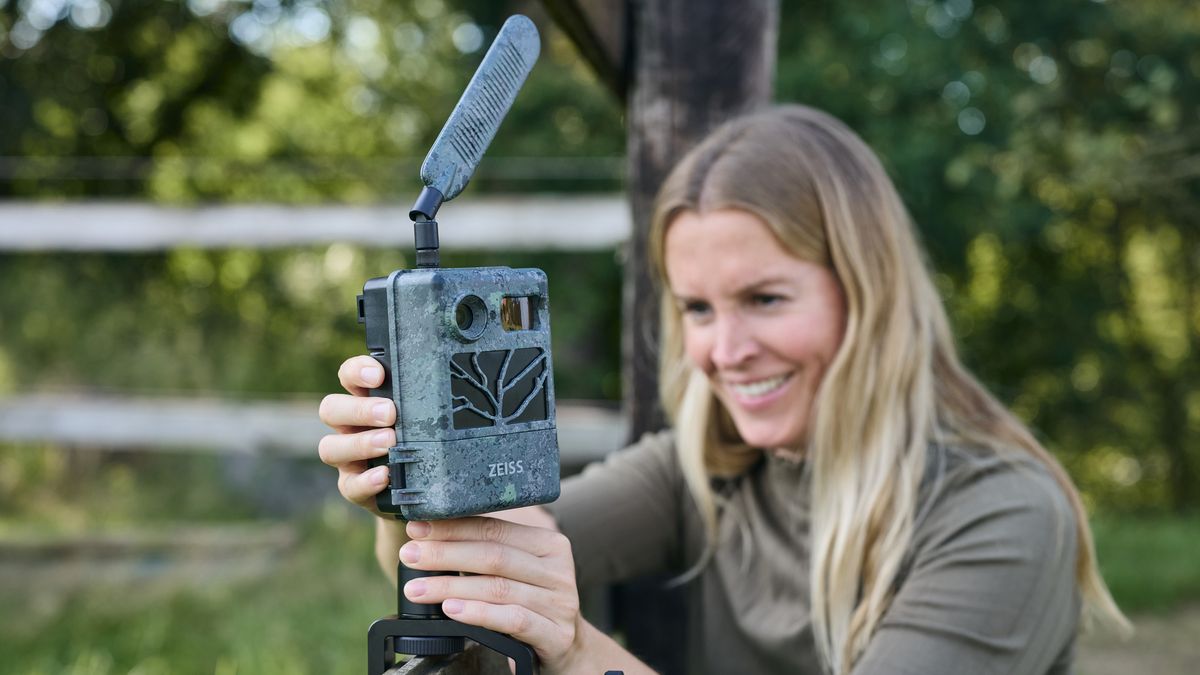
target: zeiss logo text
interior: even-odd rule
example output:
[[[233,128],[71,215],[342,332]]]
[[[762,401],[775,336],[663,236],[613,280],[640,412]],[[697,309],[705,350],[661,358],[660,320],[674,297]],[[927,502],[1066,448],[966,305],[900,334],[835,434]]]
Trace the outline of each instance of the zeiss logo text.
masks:
[[[489,477],[495,477],[523,473],[523,469],[522,460],[503,462],[489,464]]]

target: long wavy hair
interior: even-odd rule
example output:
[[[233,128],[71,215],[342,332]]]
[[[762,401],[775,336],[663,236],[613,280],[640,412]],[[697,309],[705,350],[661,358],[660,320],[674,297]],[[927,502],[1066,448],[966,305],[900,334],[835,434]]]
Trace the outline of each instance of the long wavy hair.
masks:
[[[847,673],[864,650],[892,599],[894,582],[913,537],[915,512],[929,444],[966,444],[1005,453],[1024,452],[1044,464],[1070,500],[1076,520],[1077,579],[1084,601],[1101,618],[1128,627],[1098,572],[1092,538],[1082,501],[1063,469],[1026,428],[961,365],[943,306],[923,259],[910,217],[878,158],[856,134],[832,116],[808,107],[787,104],[732,120],[714,131],[673,169],[658,195],[649,243],[662,287],[661,398],[674,425],[682,472],[706,524],[708,547],[702,566],[717,545],[718,509],[710,478],[743,473],[761,457],[761,449],[747,447],[702,372],[691,366],[684,352],[682,319],[666,283],[664,245],[666,229],[680,213],[739,208],[760,218],[795,257],[828,266],[841,283],[847,306],[843,340],[818,389],[804,450],[811,477],[811,618],[819,654],[832,673]]]

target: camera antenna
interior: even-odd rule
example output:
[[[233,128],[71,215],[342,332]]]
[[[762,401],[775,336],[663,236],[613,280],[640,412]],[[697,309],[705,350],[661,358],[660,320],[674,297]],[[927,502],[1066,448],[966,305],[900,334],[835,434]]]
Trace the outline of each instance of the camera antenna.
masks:
[[[423,162],[420,173],[424,187],[409,213],[414,225],[417,268],[435,268],[440,266],[436,214],[442,203],[451,200],[465,188],[540,53],[540,38],[534,23],[524,15],[514,15],[505,22]]]

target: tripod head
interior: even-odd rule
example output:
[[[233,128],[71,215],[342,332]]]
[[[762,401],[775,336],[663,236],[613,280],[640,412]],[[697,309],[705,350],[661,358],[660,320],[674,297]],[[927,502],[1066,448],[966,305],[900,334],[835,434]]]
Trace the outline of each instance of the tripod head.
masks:
[[[395,664],[396,654],[406,654],[414,656],[444,656],[463,652],[467,638],[514,661],[515,666],[514,675],[537,675],[538,663],[533,648],[508,636],[494,631],[448,619],[442,613],[439,605],[415,603],[403,596],[404,583],[419,577],[442,575],[447,573],[412,570],[399,563],[399,613],[375,621],[368,631],[368,675],[381,675]]]

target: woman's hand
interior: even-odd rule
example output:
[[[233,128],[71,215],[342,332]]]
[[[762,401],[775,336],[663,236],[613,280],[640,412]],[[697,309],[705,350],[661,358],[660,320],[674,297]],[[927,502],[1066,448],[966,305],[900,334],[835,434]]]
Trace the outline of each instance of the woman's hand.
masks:
[[[380,386],[384,378],[384,372],[379,363],[369,356],[355,356],[342,363],[338,375],[340,383],[349,394],[331,394],[324,398],[319,409],[320,419],[338,433],[324,436],[317,447],[322,461],[338,470],[338,489],[345,499],[380,516],[374,497],[388,482],[388,466],[369,468],[367,460],[386,455],[388,450],[396,441],[394,426],[396,415],[395,405],[390,399],[369,397],[368,389]]]
[[[423,603],[440,603],[447,617],[507,634],[533,647],[547,673],[568,671],[573,660],[583,651],[582,638],[591,627],[581,617],[570,541],[557,531],[524,525],[490,517],[473,517],[441,521],[407,523],[407,533],[411,540],[400,549],[400,557],[409,568],[424,570],[452,570],[470,573],[474,575],[426,577],[408,582],[403,590],[408,599]]]
[[[412,601],[442,604],[443,612],[457,620],[508,634],[535,648],[545,673],[596,672],[621,668],[629,675],[653,672],[580,616],[571,545],[548,512],[537,506],[499,512],[494,516],[409,524],[384,516],[376,509],[374,496],[387,484],[388,467],[368,468],[369,459],[384,456],[395,441],[396,408],[390,399],[369,397],[369,389],[382,385],[384,371],[371,356],[358,356],[346,360],[339,369],[339,381],[349,394],[331,394],[322,401],[319,412],[321,420],[338,432],[321,438],[318,451],[322,461],[338,470],[338,487],[344,498],[382,517],[376,521],[376,556],[384,572],[395,582],[397,549],[411,536],[415,540],[404,545],[400,556],[411,569],[463,571],[476,575],[427,577],[409,582],[403,591]]]

